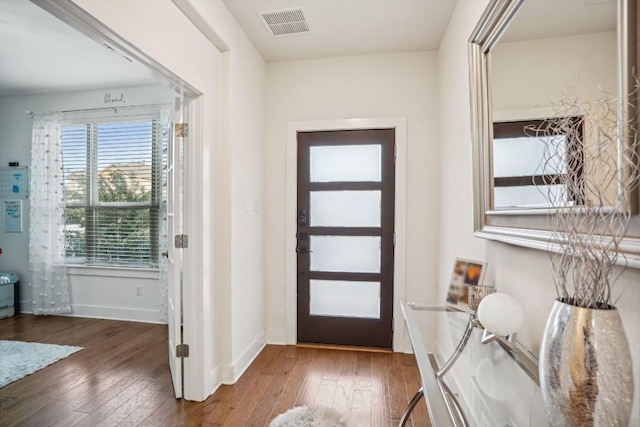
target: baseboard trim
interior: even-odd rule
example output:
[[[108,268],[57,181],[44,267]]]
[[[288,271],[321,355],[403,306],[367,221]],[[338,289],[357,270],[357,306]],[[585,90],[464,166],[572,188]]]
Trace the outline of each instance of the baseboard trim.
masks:
[[[73,304],[71,313],[61,314],[56,314],[61,316],[74,317],[91,318],[113,320],[131,321],[144,323],[163,324],[160,320],[160,315],[159,310],[154,310],[134,308],[90,305],[83,305]],[[20,313],[33,314],[33,311],[21,309]],[[29,305],[24,302],[20,303],[21,308]]]
[[[220,383],[230,385],[235,383],[242,375],[255,359],[266,345],[266,333],[264,330],[237,360],[231,365],[223,365],[218,368]]]
[[[395,353],[392,349],[379,348],[375,347],[352,346],[346,345],[339,345],[316,343],[297,343],[295,347],[306,348],[325,349],[332,350],[353,351],[373,353]]]
[[[97,318],[116,320],[135,321],[140,322],[161,324],[159,310],[140,309],[136,308],[114,307],[90,305],[79,305],[73,304],[71,316]]]

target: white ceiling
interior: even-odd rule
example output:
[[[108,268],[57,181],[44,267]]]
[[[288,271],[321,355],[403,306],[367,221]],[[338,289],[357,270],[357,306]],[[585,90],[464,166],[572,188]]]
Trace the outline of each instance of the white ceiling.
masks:
[[[133,86],[157,83],[146,68],[128,60],[100,45],[27,0],[0,0],[0,96],[14,95]]]
[[[456,4],[458,0],[222,0],[266,61],[274,61],[339,56],[437,49]],[[258,14],[266,11],[286,9],[301,7],[310,28],[310,32],[296,35],[275,37],[270,34],[259,18]]]
[[[268,62],[284,60],[437,49],[457,1],[456,0],[222,0],[261,54]],[[0,96],[134,86],[158,83],[144,66],[131,62],[78,32],[27,0],[0,0]],[[615,0],[528,0],[523,7],[522,14],[505,35],[510,41],[539,37],[533,33],[550,30],[546,37],[615,28]],[[258,17],[260,12],[301,7],[311,32],[291,36],[273,37]],[[533,9],[533,4],[543,7]]]
[[[437,49],[458,0],[222,0],[266,61],[274,61],[378,53]],[[511,41],[564,36],[614,30],[616,23],[616,0],[526,0],[515,21],[502,39]],[[308,33],[278,37],[273,37],[259,17],[262,12],[302,7],[309,29]]]

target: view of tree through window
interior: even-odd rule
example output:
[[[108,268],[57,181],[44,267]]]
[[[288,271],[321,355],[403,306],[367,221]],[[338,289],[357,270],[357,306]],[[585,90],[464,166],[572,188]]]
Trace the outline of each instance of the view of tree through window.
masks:
[[[64,126],[62,131],[64,187],[65,195],[65,220],[66,254],[70,263],[154,266],[158,264],[158,248],[159,218],[161,198],[162,144],[162,134],[158,121],[107,123]]]

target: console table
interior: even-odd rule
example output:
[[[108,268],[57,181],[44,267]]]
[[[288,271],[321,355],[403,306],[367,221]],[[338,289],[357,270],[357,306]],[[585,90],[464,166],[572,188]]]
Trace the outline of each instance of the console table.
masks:
[[[421,387],[411,401],[400,423],[402,427],[407,421],[413,408],[424,398],[433,427],[465,426],[501,427],[547,426],[539,385],[537,358],[516,342],[513,349],[498,341],[481,344],[482,328],[471,313],[446,304],[434,304],[403,302],[401,306],[420,375]]]

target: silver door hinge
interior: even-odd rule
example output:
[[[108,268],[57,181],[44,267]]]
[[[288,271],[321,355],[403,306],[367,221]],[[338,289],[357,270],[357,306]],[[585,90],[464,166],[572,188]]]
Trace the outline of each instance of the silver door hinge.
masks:
[[[397,157],[397,145],[394,144],[393,149],[393,156],[395,160]]]
[[[180,235],[175,235],[175,248],[187,248],[188,246],[188,236],[184,234],[178,234]]]
[[[186,344],[178,344],[176,347],[176,357],[179,358],[184,358],[189,356],[189,346]]]
[[[393,245],[395,248],[396,244],[396,234],[394,231],[393,236]]]
[[[176,123],[175,126],[175,136],[178,137],[188,137],[189,133],[189,128],[188,123]]]

